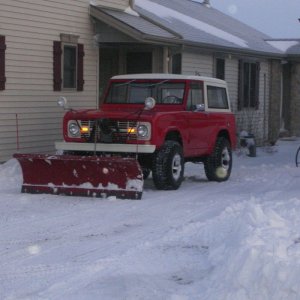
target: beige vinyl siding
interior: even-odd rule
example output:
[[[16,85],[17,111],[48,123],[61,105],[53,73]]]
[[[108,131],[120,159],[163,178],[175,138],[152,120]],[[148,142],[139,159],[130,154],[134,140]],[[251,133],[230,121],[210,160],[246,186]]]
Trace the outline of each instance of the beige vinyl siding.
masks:
[[[93,30],[93,25],[89,16],[89,0],[66,0],[62,1],[54,0],[21,0],[17,1],[5,0],[0,0],[1,4],[0,15],[0,35],[6,36],[6,89],[0,92],[0,161],[8,160],[17,149],[17,139],[16,116],[18,117],[19,139],[20,152],[54,152],[54,140],[62,139],[62,117],[64,113],[56,104],[57,98],[62,95],[67,97],[71,106],[75,108],[85,107],[92,108],[97,107],[97,83],[98,47],[94,45]],[[53,92],[53,40],[59,41],[61,33],[79,35],[78,43],[84,44],[84,77],[85,83],[83,92],[69,91]]]
[[[113,8],[122,10],[126,9],[129,5],[129,0],[92,0],[91,3],[95,5],[98,5]]]
[[[225,79],[227,83],[230,97],[231,107],[234,112],[238,111],[237,110],[238,96],[238,60],[230,57],[225,59]]]
[[[213,75],[213,56],[199,53],[189,52],[183,52],[182,57],[182,74],[190,75],[194,75],[207,76],[212,77]]]

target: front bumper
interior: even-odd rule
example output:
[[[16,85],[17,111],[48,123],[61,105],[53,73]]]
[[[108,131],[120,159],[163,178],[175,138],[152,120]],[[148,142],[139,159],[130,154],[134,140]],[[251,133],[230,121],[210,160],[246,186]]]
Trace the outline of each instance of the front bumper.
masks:
[[[69,151],[75,151],[98,152],[103,152],[126,153],[152,153],[155,151],[156,147],[155,145],[149,145],[127,144],[111,144],[95,143],[97,144],[91,143],[85,143],[63,142],[55,142],[55,146],[56,150]]]

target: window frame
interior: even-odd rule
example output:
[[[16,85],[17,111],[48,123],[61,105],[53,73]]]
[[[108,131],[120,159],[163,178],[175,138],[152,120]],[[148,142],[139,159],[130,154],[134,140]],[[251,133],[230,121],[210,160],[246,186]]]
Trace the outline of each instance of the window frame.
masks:
[[[187,111],[193,111],[198,107],[196,106],[202,104],[205,105],[204,92],[204,85],[202,81],[191,81],[189,84],[189,89],[187,99],[187,103],[186,107]],[[201,101],[193,101],[194,99],[192,93],[193,90],[199,90],[201,94],[202,99],[198,99]],[[195,88],[196,87],[198,88]]]
[[[63,34],[61,34],[61,41],[53,41],[53,91],[83,91],[84,89],[84,44],[78,43],[79,36]],[[64,86],[64,46],[72,46],[76,47],[76,70],[75,74],[76,74],[75,86],[71,88]]]

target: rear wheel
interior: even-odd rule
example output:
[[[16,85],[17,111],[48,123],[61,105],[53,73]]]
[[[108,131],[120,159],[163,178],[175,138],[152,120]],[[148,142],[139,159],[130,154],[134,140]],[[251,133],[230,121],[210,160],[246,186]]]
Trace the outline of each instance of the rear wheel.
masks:
[[[183,180],[184,170],[184,162],[183,153],[181,145],[177,142],[173,141],[166,141],[164,145],[161,148],[155,155],[153,160],[152,175],[154,183],[157,189],[162,190],[174,190],[179,188]]]
[[[232,153],[230,144],[227,139],[223,137],[218,137],[216,143],[215,148],[213,152],[206,160],[204,164],[205,172],[208,180],[213,181],[219,181],[217,182],[226,181],[230,177],[232,166]]]

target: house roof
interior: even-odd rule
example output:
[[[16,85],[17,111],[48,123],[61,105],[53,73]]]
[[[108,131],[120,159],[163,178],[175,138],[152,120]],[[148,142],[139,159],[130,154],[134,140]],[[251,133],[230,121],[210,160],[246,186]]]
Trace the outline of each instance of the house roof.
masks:
[[[298,55],[300,54],[300,39],[270,39],[266,41],[274,47],[282,51],[289,56]]]
[[[91,9],[91,15],[95,16],[96,12],[103,14],[107,17],[107,22],[115,22],[116,28],[125,31],[140,40],[150,41],[158,40],[178,44],[211,48],[216,48],[222,50],[235,51],[245,53],[253,53],[278,56],[284,55],[286,53],[281,49],[266,41],[271,39],[269,36],[213,8],[191,0],[135,0],[134,11],[130,9],[119,11],[98,6]],[[101,21],[105,20],[101,17]]]

